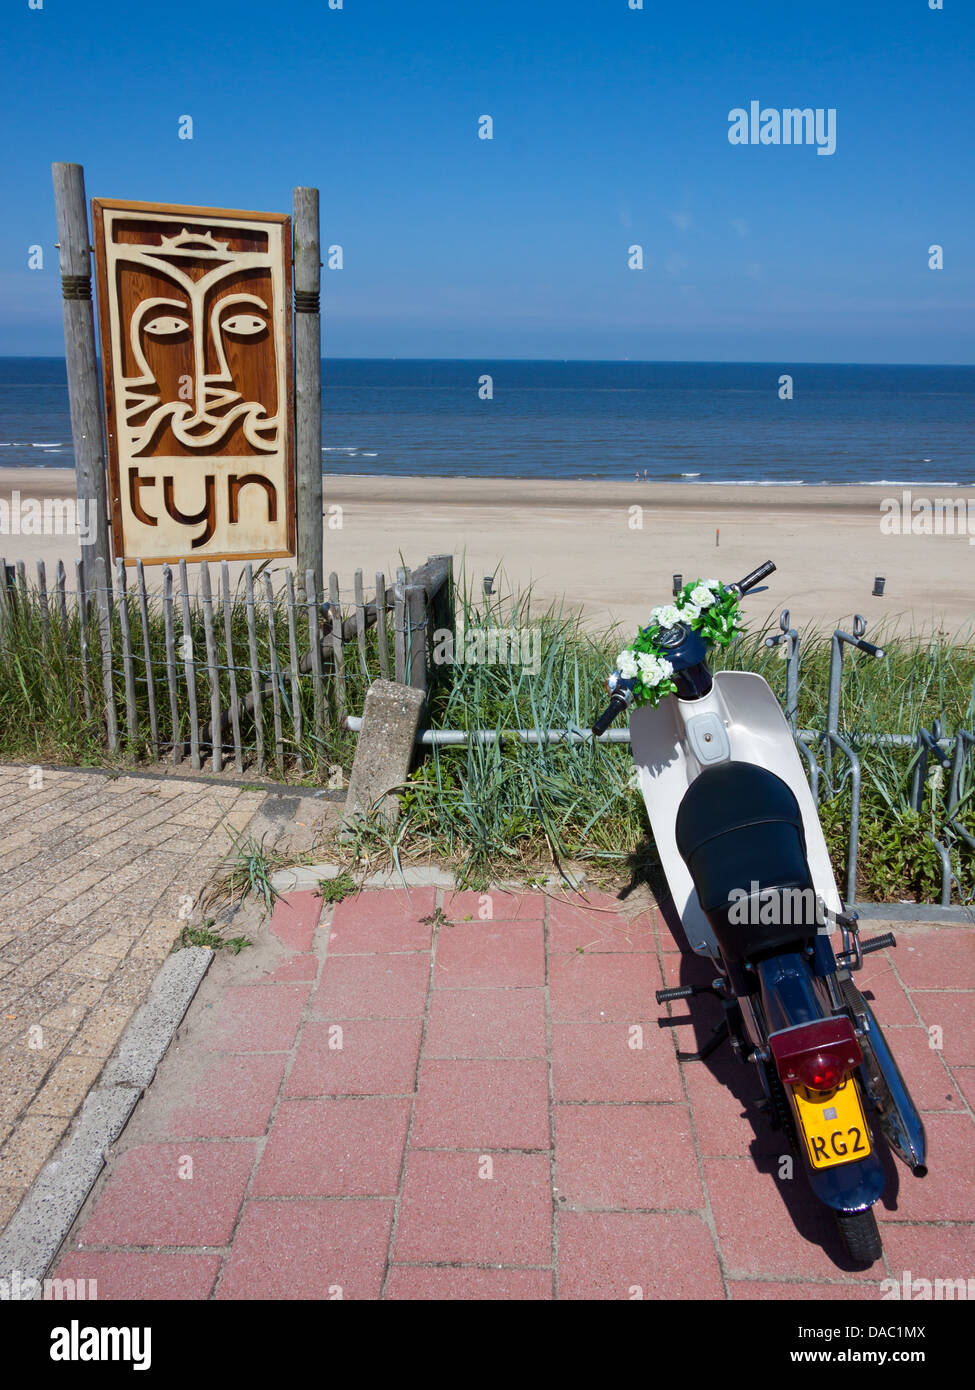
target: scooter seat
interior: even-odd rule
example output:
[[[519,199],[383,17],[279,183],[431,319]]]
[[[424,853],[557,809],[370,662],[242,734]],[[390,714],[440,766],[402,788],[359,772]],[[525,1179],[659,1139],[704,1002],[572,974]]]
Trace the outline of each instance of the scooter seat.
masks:
[[[731,761],[705,770],[691,783],[680,804],[676,822],[676,845],[690,872],[702,909],[711,923],[723,953],[731,959],[762,956],[811,938],[816,932],[816,899],[806,854],[801,811],[792,789],[778,776],[755,764]]]

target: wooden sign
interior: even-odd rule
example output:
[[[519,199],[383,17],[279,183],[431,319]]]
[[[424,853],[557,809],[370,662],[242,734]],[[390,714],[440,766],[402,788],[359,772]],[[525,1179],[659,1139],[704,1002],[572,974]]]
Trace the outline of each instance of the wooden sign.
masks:
[[[284,215],[92,199],[113,538],[116,557],[147,562],[280,557],[294,555],[293,382],[291,318],[291,219]]]

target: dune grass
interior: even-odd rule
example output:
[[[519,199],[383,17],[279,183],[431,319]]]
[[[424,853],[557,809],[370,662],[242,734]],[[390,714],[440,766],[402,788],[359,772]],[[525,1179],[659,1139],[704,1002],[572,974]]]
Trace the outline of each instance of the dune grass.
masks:
[[[402,818],[393,830],[376,815],[358,822],[352,849],[372,862],[434,859],[454,865],[459,882],[472,884],[574,863],[616,878],[638,869],[654,872],[655,857],[642,798],[636,789],[627,746],[503,741],[426,749],[404,789]],[[941,859],[925,833],[942,834],[948,777],[934,764],[919,813],[908,804],[915,750],[873,744],[870,737],[891,732],[910,735],[939,718],[947,735],[975,724],[975,647],[963,639],[906,637],[875,630],[869,636],[887,652],[882,661],[847,651],[840,731],[859,748],[863,770],[859,892],[876,900],[939,900]],[[533,634],[520,653],[538,661],[453,660],[433,664],[427,723],[434,728],[501,731],[522,728],[586,730],[606,701],[604,679],[629,631],[591,632],[568,610],[534,605],[530,591],[485,598],[460,581],[457,593],[457,621],[466,634],[492,628]],[[125,734],[125,695],[118,614],[113,627],[113,683],[123,744],[113,757],[106,750],[103,694],[99,677],[97,624],[89,623],[91,717],[86,719],[82,699],[79,618],[72,608],[64,627],[51,605],[46,619],[35,591],[21,592],[0,635],[0,759],[117,766],[149,760],[149,717],[144,661],[135,660],[138,737],[130,744]],[[312,677],[302,675],[297,686],[305,730],[299,747],[292,735],[290,682],[282,687],[286,757],[276,763],[271,699],[263,700],[263,739],[270,773],[280,780],[321,785],[339,768],[349,774],[356,738],[340,729],[331,696],[327,701],[324,737],[314,737]],[[802,632],[798,717],[800,727],[819,730],[825,726],[830,655],[829,632]],[[731,648],[715,654],[715,667],[758,671],[784,699],[786,665],[779,652],[763,645],[772,619],[753,623]],[[836,786],[823,788],[822,820],[838,875],[844,877],[851,788],[839,765]],[[150,609],[150,649],[165,758],[171,738],[162,613],[154,602]],[[353,643],[346,647],[348,709],[359,713],[369,681],[378,674],[377,633],[369,631],[366,673]],[[210,717],[202,612],[194,605],[191,620],[201,725]],[[238,592],[231,617],[240,697],[248,691],[246,612]],[[973,893],[973,854],[962,841],[952,849],[957,899]],[[261,668],[270,671],[269,619],[263,601],[256,606],[257,639]],[[287,665],[287,610],[281,594],[274,600],[279,665]],[[182,663],[178,661],[178,738],[189,739],[189,717]],[[129,614],[135,652],[143,650],[138,607],[130,595]],[[975,834],[973,796],[966,795],[958,818]],[[243,742],[254,749],[254,719],[242,715]],[[222,706],[229,701],[229,675],[219,671]],[[218,623],[218,660],[226,666],[221,613]],[[176,612],[177,651],[183,632]]]
[[[405,787],[402,819],[392,832],[378,818],[359,825],[360,852],[399,863],[408,855],[454,863],[460,881],[473,885],[542,865],[582,865],[617,880],[624,874],[658,871],[644,804],[634,780],[627,746],[510,741],[430,748]],[[940,857],[924,832],[941,830],[948,779],[937,768],[929,777],[920,814],[907,804],[915,749],[870,744],[870,735],[896,732],[911,735],[940,717],[946,733],[972,726],[975,647],[940,637],[932,641],[873,632],[870,636],[886,648],[883,660],[846,654],[841,729],[860,751],[863,773],[858,890],[869,899],[937,901],[940,895]],[[575,616],[553,606],[533,613],[529,594],[491,601],[465,594],[460,607],[466,630],[489,624],[539,628],[541,661],[536,674],[513,664],[461,664],[443,668],[431,696],[429,723],[436,728],[469,729],[563,728],[585,730],[607,701],[603,682],[629,632],[589,634]],[[802,634],[798,715],[800,728],[822,729],[826,723],[831,634],[810,629]],[[760,624],[715,658],[715,667],[762,673],[780,699],[785,697],[786,662],[763,642],[773,628]],[[837,759],[835,796],[825,784],[821,818],[839,879],[844,881],[851,790]],[[962,896],[972,894],[973,855],[963,843],[952,854]],[[975,831],[975,813],[969,796],[959,816],[970,832]]]

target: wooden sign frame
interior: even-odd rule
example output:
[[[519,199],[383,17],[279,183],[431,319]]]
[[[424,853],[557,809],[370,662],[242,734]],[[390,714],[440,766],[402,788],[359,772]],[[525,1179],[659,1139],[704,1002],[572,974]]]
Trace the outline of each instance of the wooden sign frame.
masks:
[[[92,205],[113,546],[126,563],[285,558],[295,555],[295,460],[291,218],[284,214],[93,198]],[[217,286],[238,290],[220,295]]]

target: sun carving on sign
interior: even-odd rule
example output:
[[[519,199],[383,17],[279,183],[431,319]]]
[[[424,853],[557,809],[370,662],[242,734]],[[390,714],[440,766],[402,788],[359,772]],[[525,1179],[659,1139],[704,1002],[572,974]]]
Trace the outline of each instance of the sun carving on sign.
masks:
[[[136,369],[121,376],[121,419],[130,455],[139,456],[166,427],[175,443],[187,450],[213,450],[238,427],[247,446],[256,452],[273,452],[278,448],[279,410],[270,415],[265,402],[249,398],[244,386],[253,373],[247,371],[247,348],[259,349],[273,340],[269,296],[239,288],[247,273],[270,266],[270,255],[230,250],[229,242],[216,240],[211,231],[196,233],[183,228],[177,235],[163,236],[159,246],[116,246],[117,260],[145,266],[173,285],[174,294],[148,294],[132,306],[128,327],[130,360]]]

